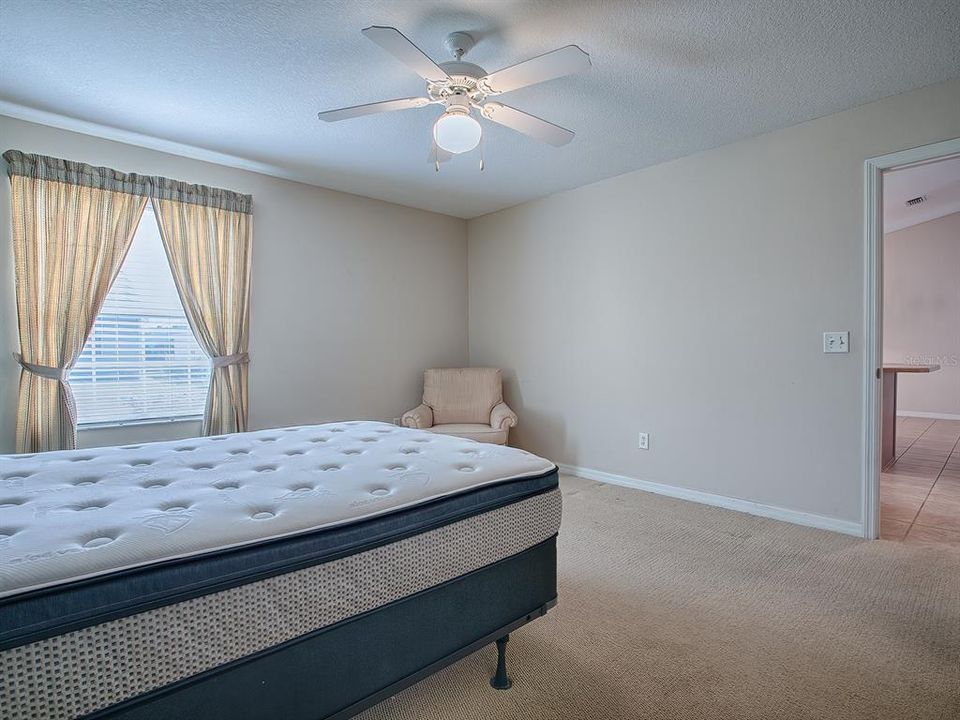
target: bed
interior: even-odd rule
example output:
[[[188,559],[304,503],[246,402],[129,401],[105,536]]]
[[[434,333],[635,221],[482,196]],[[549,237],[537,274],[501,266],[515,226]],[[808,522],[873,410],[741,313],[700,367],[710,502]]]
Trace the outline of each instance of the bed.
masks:
[[[101,718],[139,720],[179,717],[232,720],[274,717],[290,719],[346,718],[495,640],[499,651],[494,687],[509,687],[503,656],[509,632],[546,613],[556,601],[556,539],[562,510],[555,465],[523,451],[374,422],[351,422],[268,430],[194,440],[0,457],[0,716],[4,718]]]

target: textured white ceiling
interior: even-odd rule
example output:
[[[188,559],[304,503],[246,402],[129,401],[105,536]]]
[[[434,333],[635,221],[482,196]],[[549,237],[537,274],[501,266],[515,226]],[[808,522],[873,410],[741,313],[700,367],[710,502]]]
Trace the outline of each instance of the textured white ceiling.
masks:
[[[463,217],[470,217],[960,75],[960,4],[955,0],[623,0],[482,1],[368,0],[350,2],[235,0],[0,0],[0,100],[12,115],[24,106],[266,163],[307,182]],[[594,68],[586,75],[559,79],[503,96],[503,101],[577,131],[577,137],[566,148],[552,148],[484,121],[486,170],[480,173],[475,152],[455,159],[436,174],[427,159],[436,106],[327,125],[316,120],[317,110],[420,94],[423,81],[358,32],[370,24],[396,26],[436,60],[447,60],[441,41],[452,30],[467,30],[480,41],[467,58],[491,71],[573,42],[591,54]]]
[[[884,232],[892,232],[954,213],[960,212],[960,156],[906,168],[885,173],[883,179],[883,198]],[[907,206],[906,201],[919,196],[926,197],[921,205]]]

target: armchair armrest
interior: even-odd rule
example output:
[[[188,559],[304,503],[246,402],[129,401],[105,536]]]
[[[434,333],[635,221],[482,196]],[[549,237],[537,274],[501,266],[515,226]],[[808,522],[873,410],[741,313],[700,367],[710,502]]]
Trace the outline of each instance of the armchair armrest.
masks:
[[[417,429],[423,429],[433,427],[433,411],[428,405],[422,404],[417,407],[404,413],[401,419],[401,424],[405,427]]]
[[[492,408],[490,421],[491,427],[501,430],[504,430],[516,426],[518,421],[518,416],[502,401]]]

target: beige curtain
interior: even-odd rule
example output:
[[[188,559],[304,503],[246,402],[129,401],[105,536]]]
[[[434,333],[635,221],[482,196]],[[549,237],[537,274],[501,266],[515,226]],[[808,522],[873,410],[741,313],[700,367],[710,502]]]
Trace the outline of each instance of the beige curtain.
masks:
[[[245,203],[223,203],[212,197],[204,204],[155,196],[153,200],[162,238],[187,319],[200,346],[211,358],[211,377],[203,423],[203,435],[213,435],[246,431],[248,416],[248,346],[251,225],[248,195]]]
[[[84,185],[76,182],[89,167],[9,150],[5,155],[11,184],[12,226],[20,349],[16,357],[21,366],[16,428],[16,452],[23,453],[76,448],[76,411],[67,376],[82,350],[104,300],[128,250],[147,198],[110,188],[96,173],[86,175]]]

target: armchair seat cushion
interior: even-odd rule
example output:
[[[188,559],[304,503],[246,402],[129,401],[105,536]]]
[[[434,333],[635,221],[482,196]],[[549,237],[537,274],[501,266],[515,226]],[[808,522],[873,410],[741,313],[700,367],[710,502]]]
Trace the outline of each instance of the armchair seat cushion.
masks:
[[[486,443],[499,444],[504,445],[507,441],[508,429],[498,429],[487,424],[457,423],[436,425],[426,429],[433,433],[452,435]]]

